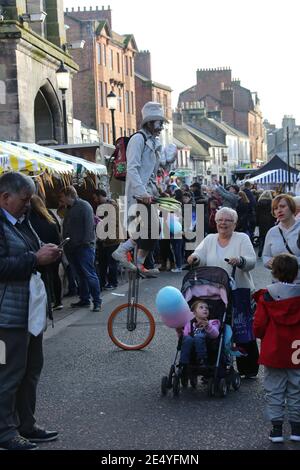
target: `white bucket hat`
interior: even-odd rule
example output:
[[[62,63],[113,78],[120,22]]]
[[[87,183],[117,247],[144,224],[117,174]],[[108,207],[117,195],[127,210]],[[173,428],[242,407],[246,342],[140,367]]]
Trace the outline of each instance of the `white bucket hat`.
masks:
[[[161,121],[168,122],[166,118],[164,117],[164,113],[163,108],[160,103],[154,102],[147,102],[142,109],[142,124],[140,125],[144,126],[147,122],[154,121]]]

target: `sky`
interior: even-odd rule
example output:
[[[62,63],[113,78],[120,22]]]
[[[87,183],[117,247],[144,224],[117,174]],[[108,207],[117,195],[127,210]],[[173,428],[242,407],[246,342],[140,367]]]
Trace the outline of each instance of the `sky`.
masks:
[[[176,107],[179,93],[196,84],[196,70],[202,68],[231,67],[233,78],[241,79],[241,85],[257,93],[260,100],[263,117],[280,128],[283,115],[293,115],[300,125],[300,64],[299,53],[300,37],[299,30],[300,0],[210,0],[206,1],[196,0],[110,0],[106,3],[102,0],[64,0],[64,6],[70,8],[97,6],[101,9],[103,5],[112,9],[112,29],[119,34],[133,34],[139,49],[151,51],[152,71],[152,80],[169,86],[173,89],[172,104]]]

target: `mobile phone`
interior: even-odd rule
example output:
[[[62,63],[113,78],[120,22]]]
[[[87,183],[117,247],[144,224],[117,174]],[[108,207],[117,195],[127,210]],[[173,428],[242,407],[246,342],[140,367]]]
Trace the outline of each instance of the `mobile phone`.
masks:
[[[64,239],[58,246],[58,248],[63,248],[65,244],[67,244],[70,240],[69,236],[68,238]]]

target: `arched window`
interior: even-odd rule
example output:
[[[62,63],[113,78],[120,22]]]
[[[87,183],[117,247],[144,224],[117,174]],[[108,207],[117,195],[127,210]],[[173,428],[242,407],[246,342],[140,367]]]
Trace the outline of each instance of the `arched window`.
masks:
[[[34,108],[35,126],[35,137],[36,143],[53,141],[55,140],[54,129],[54,122],[52,112],[48,102],[45,96],[41,90],[39,90],[36,97],[35,102]]]

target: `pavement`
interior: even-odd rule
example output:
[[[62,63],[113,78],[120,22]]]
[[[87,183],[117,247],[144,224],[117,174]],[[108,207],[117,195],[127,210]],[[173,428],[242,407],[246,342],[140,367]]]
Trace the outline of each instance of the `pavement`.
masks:
[[[180,288],[184,274],[164,272],[156,279],[142,280],[140,290],[140,301],[153,312],[156,322],[156,333],[150,345],[142,351],[122,351],[111,342],[107,332],[107,319],[114,307],[127,301],[127,284],[125,283],[116,290],[104,292],[103,307],[101,313],[94,313],[86,309],[72,309],[67,307],[61,312],[56,312],[56,326],[47,330],[44,343],[45,363],[38,391],[37,413],[38,423],[59,431],[61,437],[57,441],[39,445],[41,449],[146,450],[154,449],[161,450],[221,450],[227,449],[244,450],[281,449],[300,450],[300,444],[295,443],[273,444],[268,440],[269,424],[264,418],[264,394],[262,384],[263,368],[256,380],[242,380],[241,388],[236,392],[230,391],[226,398],[208,398],[206,385],[200,384],[196,390],[189,388],[181,392],[178,398],[174,398],[170,392],[165,398],[160,393],[161,376],[167,375],[176,353],[177,337],[174,331],[163,324],[155,311],[155,297],[161,286],[170,285]],[[257,288],[263,287],[270,281],[270,276],[259,259],[253,277]],[[287,435],[290,429],[284,428]]]

